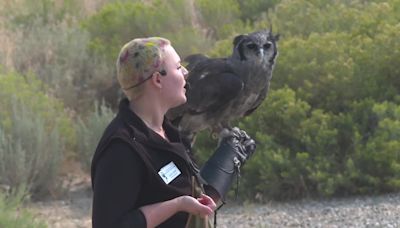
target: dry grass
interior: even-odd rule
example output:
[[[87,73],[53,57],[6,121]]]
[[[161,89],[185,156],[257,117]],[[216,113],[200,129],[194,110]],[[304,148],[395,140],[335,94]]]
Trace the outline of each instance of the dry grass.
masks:
[[[8,28],[8,24],[10,21],[9,12],[18,12],[23,15],[26,12],[32,11],[33,10],[28,8],[33,6],[25,3],[32,1],[30,0],[0,0],[0,65],[6,69],[13,70],[14,63],[11,57],[15,49],[16,43],[16,37],[18,32],[24,32],[22,31],[12,31]],[[101,8],[105,4],[113,0],[84,0],[75,2],[80,5],[77,7],[81,10],[79,17],[85,18],[93,14]],[[62,9],[65,4],[65,0],[49,0],[54,3],[56,9]]]
[[[112,1],[113,0],[83,0],[82,2],[83,8],[84,6],[85,15],[87,16],[91,15],[97,11],[105,4]]]
[[[11,40],[12,36],[10,36],[8,31],[2,27],[0,27],[0,64],[4,66],[6,68],[11,68],[13,64],[12,63],[10,56],[14,49],[14,43],[12,39]]]

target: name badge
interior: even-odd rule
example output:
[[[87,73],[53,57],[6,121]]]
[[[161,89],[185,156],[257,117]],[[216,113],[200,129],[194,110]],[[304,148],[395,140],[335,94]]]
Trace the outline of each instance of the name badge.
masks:
[[[170,163],[163,167],[162,167],[158,173],[165,183],[168,184],[172,181],[178,176],[182,173],[172,161]]]

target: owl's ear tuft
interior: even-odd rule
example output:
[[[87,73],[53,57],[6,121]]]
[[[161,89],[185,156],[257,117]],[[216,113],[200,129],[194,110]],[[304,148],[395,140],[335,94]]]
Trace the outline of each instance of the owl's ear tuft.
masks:
[[[243,52],[243,43],[246,39],[248,35],[246,34],[242,35],[239,35],[235,37],[233,42],[234,48],[236,48],[238,50],[240,58],[241,61],[245,61],[246,59],[246,57]]]
[[[239,35],[234,38],[233,44],[235,47],[241,42],[246,38],[244,37],[248,37],[247,36],[246,34],[241,34],[243,35]]]
[[[276,41],[279,41],[280,35],[281,34],[276,34],[274,37],[275,42]]]

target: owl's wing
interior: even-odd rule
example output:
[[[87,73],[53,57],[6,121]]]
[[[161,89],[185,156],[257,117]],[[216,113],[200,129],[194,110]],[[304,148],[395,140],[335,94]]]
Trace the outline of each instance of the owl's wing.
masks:
[[[262,103],[265,98],[266,98],[269,88],[269,82],[261,91],[259,95],[254,103],[253,107],[246,111],[243,116],[247,116],[254,112]]]
[[[196,66],[198,64],[202,62],[208,61],[209,59],[208,57],[202,54],[192,54],[194,55],[189,55],[183,60],[189,64],[185,67],[190,71],[192,71]]]
[[[207,112],[213,112],[234,98],[240,93],[244,86],[244,83],[240,77],[234,73],[224,59],[209,59],[209,60],[198,63],[194,69],[189,74],[188,81],[190,85],[190,89],[186,92],[187,98],[187,110],[193,114],[197,114]]]

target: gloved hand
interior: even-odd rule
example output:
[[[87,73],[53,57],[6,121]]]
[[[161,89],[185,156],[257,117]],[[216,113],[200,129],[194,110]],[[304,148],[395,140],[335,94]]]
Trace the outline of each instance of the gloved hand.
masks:
[[[236,127],[235,127],[230,130],[226,129],[223,130],[220,134],[219,146],[224,143],[227,143],[232,146],[235,150],[242,165],[250,158],[255,151],[256,147],[256,143],[255,142],[245,131],[240,129]]]
[[[236,127],[229,130],[225,129],[220,133],[218,147],[214,153],[200,170],[200,175],[207,184],[217,191],[219,198],[223,198],[230,187],[235,177],[240,176],[240,170],[242,166],[250,157],[254,153],[256,146],[254,140],[250,138],[246,132]]]

